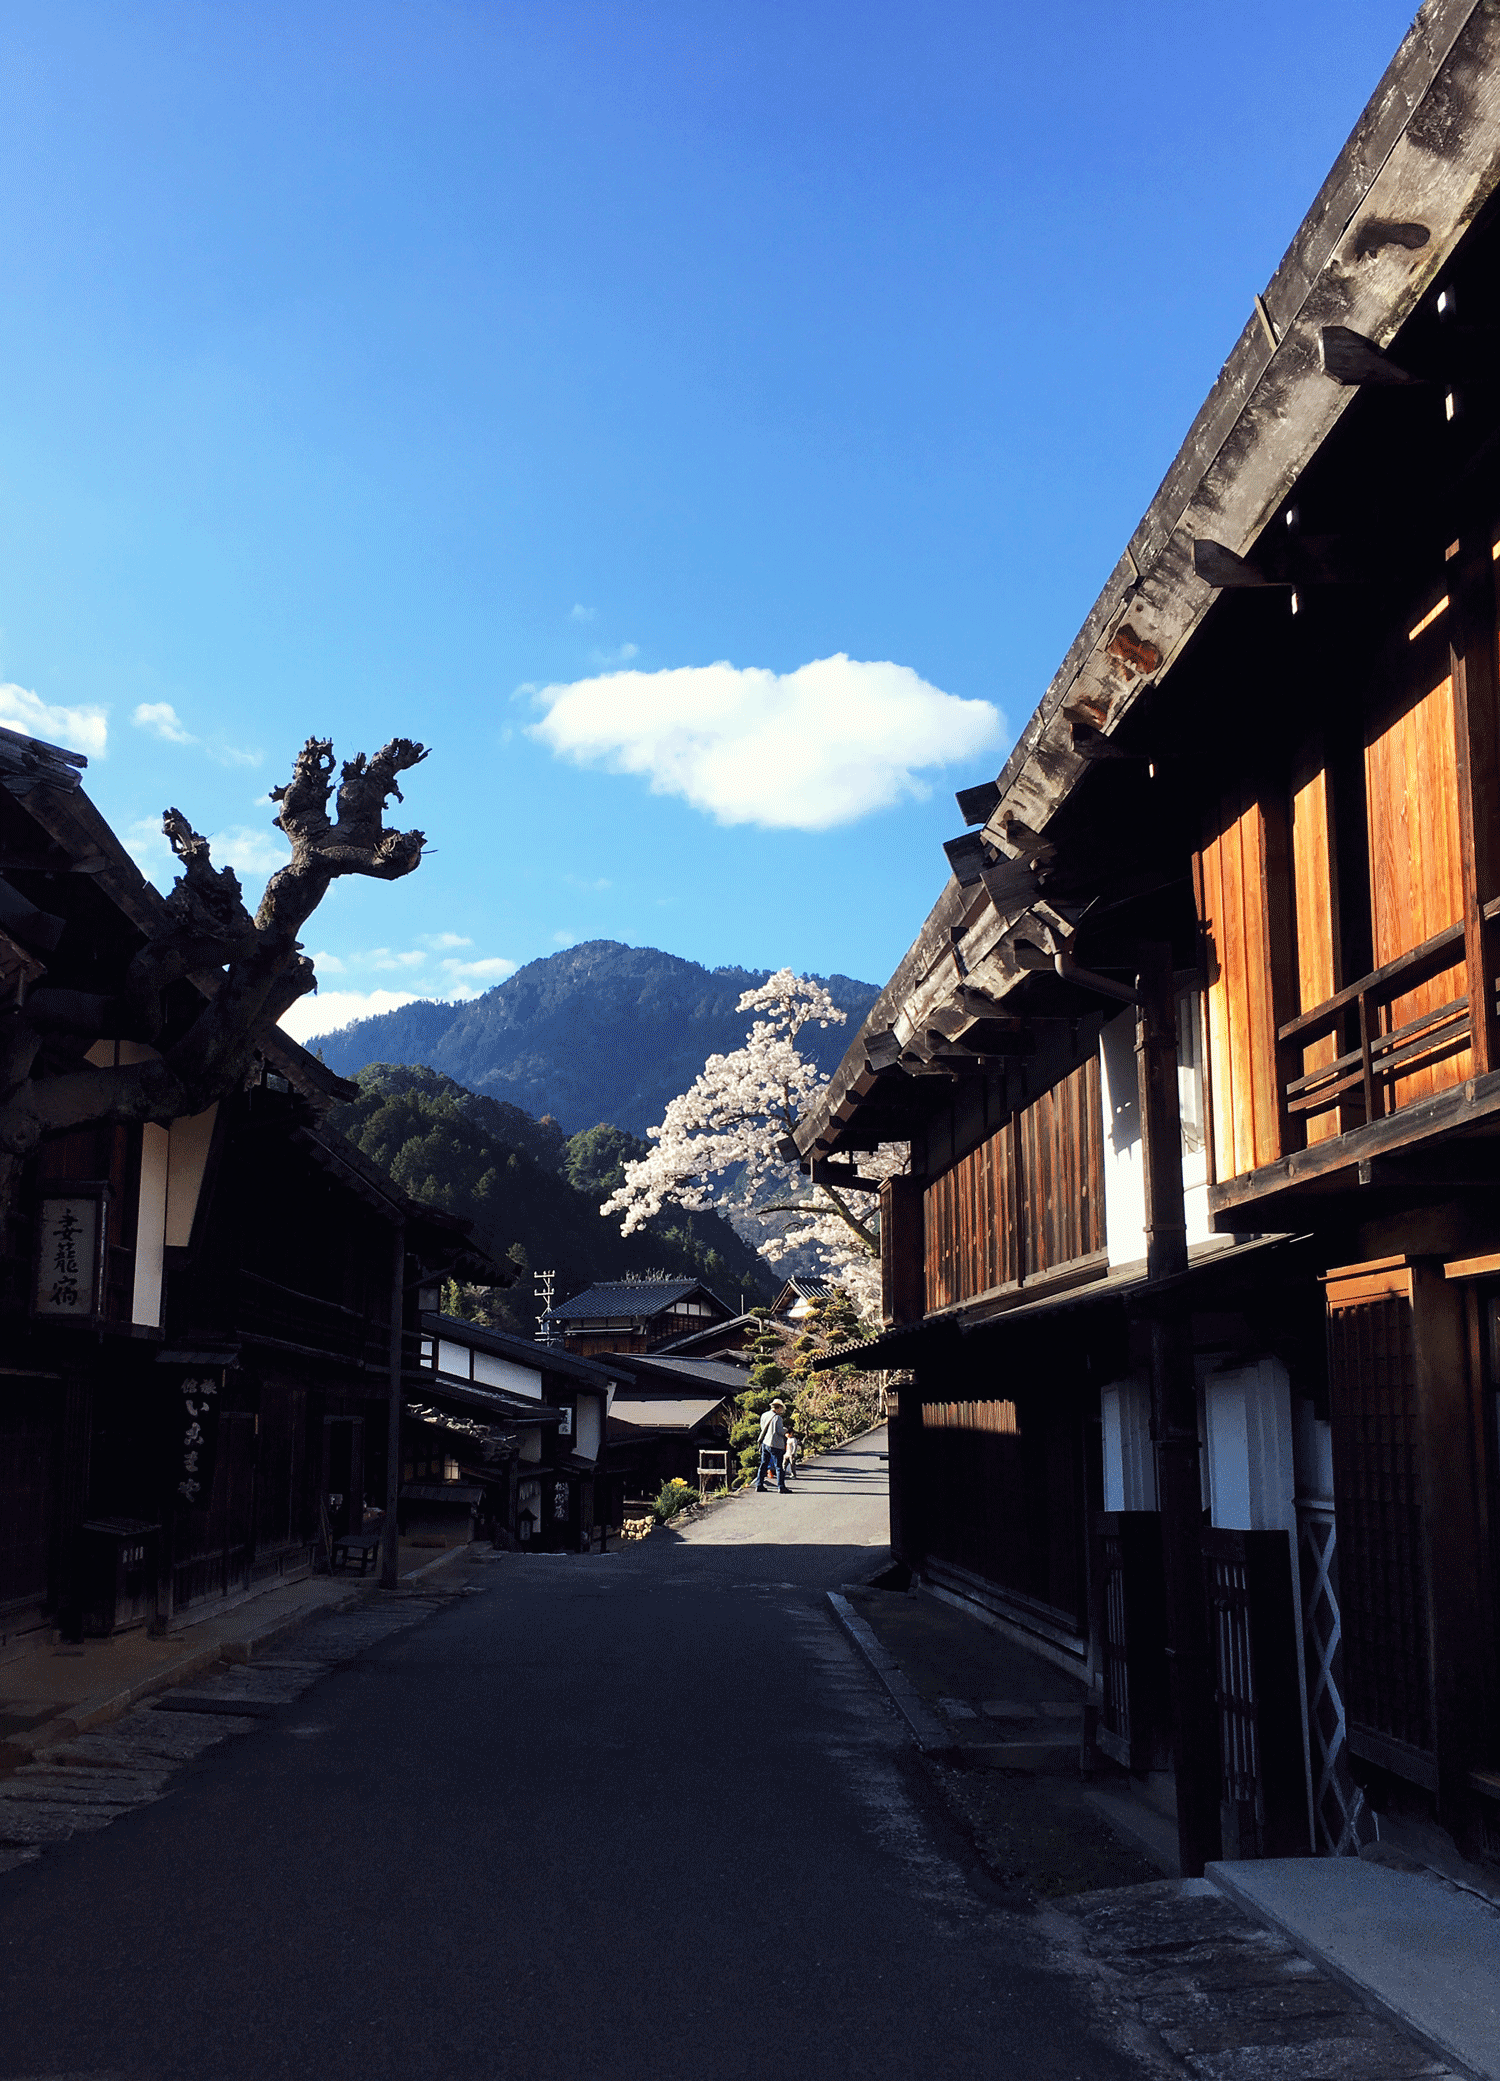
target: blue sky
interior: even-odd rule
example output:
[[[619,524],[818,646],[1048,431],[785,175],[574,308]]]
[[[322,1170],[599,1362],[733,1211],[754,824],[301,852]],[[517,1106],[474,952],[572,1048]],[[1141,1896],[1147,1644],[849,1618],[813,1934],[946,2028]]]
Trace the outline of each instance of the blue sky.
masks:
[[[7,0],[0,28],[0,718],[91,748],[90,792],[161,879],[160,809],[179,805],[257,889],[278,851],[265,794],[310,731],[350,754],[400,732],[432,744],[402,818],[429,832],[432,856],[402,885],[338,884],[311,927],[325,998],[299,1030],[337,1023],[378,993],[469,994],[575,938],[612,937],[701,959],[887,978],[943,883],[955,788],[994,773],[1081,621],[1410,18],[1405,4],[1264,0],[1253,23],[1228,5],[708,4],[148,4]]]

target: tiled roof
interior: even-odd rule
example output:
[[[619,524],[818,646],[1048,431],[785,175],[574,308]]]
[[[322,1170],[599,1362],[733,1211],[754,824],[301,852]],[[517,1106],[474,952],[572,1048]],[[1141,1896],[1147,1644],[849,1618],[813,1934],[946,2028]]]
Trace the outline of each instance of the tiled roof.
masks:
[[[689,1295],[700,1293],[717,1302],[717,1298],[696,1279],[627,1281],[594,1285],[550,1311],[561,1320],[571,1320],[628,1317],[633,1319],[653,1317]]]

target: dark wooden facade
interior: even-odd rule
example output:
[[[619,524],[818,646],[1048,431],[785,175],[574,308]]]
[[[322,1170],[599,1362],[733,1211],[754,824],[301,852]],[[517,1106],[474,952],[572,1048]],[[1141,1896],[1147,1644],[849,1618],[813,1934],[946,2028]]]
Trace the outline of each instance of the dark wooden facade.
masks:
[[[466,1224],[412,1202],[322,1121],[349,1088],[273,1027],[263,1035],[248,1078],[200,1116],[166,1123],[81,1128],[44,1139],[0,1225],[0,1636],[51,1623],[71,1632],[105,1623],[93,1581],[113,1527],[134,1526],[150,1581],[130,1615],[165,1625],[203,1602],[306,1567],[386,1500],[392,1294],[399,1265],[404,1335],[413,1338],[420,1280],[463,1259],[503,1281],[508,1275],[469,1245]],[[159,920],[163,903],[77,785],[77,763],[57,775],[45,749],[0,732],[0,885],[24,934],[34,910],[50,921],[30,975],[56,988],[118,991],[127,961]],[[97,1296],[80,1252],[67,1290],[56,1279],[58,1235],[80,1207],[100,1221]],[[122,1036],[94,1044],[87,1065],[140,1059],[140,1045]]]
[[[1438,1822],[1471,1855],[1500,1855],[1500,722],[1500,503],[1491,460],[1500,437],[1500,23],[1487,9],[1439,6],[1406,41],[1215,385],[1159,494],[1001,774],[958,797],[972,831],[947,847],[953,877],[797,1140],[807,1165],[856,1176],[860,1150],[909,1141],[912,1172],[881,1195],[887,1364],[903,1370],[892,1431],[893,1536],[922,1570],[964,1569],[990,1604],[1058,1645],[1063,1600],[1035,1589],[1067,1535],[1092,1579],[1069,1643],[1117,1719],[1114,1747],[1138,1765],[1153,1748],[1130,1713],[1157,1680],[1137,1667],[1125,1612],[1154,1568],[1165,1621],[1185,1870],[1225,1845],[1358,1847],[1378,1810],[1385,1834]],[[1072,1520],[1042,1455],[1017,1472],[1036,1431],[1077,1438]],[[1134,1005],[1136,1074],[1127,1090],[1109,1022]],[[1293,1690],[1302,1731],[1295,1769],[1286,1758]],[[1194,1759],[1212,1745],[1223,1766],[1210,1784]],[[1430,117],[1456,110],[1434,157]],[[1268,1759],[1253,1786],[1236,1756]]]

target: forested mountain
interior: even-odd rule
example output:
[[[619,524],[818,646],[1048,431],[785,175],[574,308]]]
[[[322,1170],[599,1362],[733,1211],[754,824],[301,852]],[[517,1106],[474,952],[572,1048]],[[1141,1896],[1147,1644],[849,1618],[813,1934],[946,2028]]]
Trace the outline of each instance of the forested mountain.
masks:
[[[735,1009],[740,994],[766,980],[766,971],[706,968],[655,949],[594,940],[534,962],[478,999],[457,1005],[421,1002],[352,1025],[315,1042],[328,1064],[348,1077],[372,1063],[419,1063],[444,1072],[474,1095],[510,1103],[530,1116],[551,1114],[566,1135],[603,1121],[639,1136],[661,1119],[668,1101],[692,1083],[709,1054],[741,1046],[751,1021]],[[805,1028],[802,1045],[827,1072],[835,1067],[878,993],[876,986],[834,975],[821,979],[849,1018],[845,1026]]]
[[[659,1270],[699,1277],[731,1307],[770,1299],[780,1281],[720,1216],[673,1210],[628,1239],[596,1209],[621,1178],[624,1160],[645,1153],[647,1144],[608,1124],[565,1138],[554,1119],[537,1120],[511,1105],[470,1092],[447,1076],[428,1068],[375,1064],[359,1072],[360,1098],[333,1110],[329,1121],[409,1193],[474,1221],[479,1240],[500,1257],[516,1249],[531,1269],[556,1268],[559,1299],[596,1281]],[[532,1333],[535,1316],[530,1280],[523,1278],[508,1295],[495,1295],[498,1319],[525,1336]]]

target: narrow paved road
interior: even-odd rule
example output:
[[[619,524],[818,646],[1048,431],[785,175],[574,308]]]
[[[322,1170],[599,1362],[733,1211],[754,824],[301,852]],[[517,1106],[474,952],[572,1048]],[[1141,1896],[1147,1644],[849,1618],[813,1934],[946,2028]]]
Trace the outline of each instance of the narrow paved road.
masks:
[[[608,1557],[475,1557],[468,1594],[377,1640],[369,1624],[358,1658],[324,1676],[289,1643],[282,1669],[234,1674],[232,1692],[260,1715],[165,1778],[161,1796],[0,1876],[0,2076],[366,2081],[716,2077],[1084,2077],[1096,2081],[1140,2071],[1096,2037],[1079,1983],[1053,1968],[1037,1924],[996,1892],[935,1802],[883,1694],[832,1619],[823,1591],[878,1567],[886,1536],[883,1437],[817,1461],[789,1495],[735,1498],[687,1530]]]

